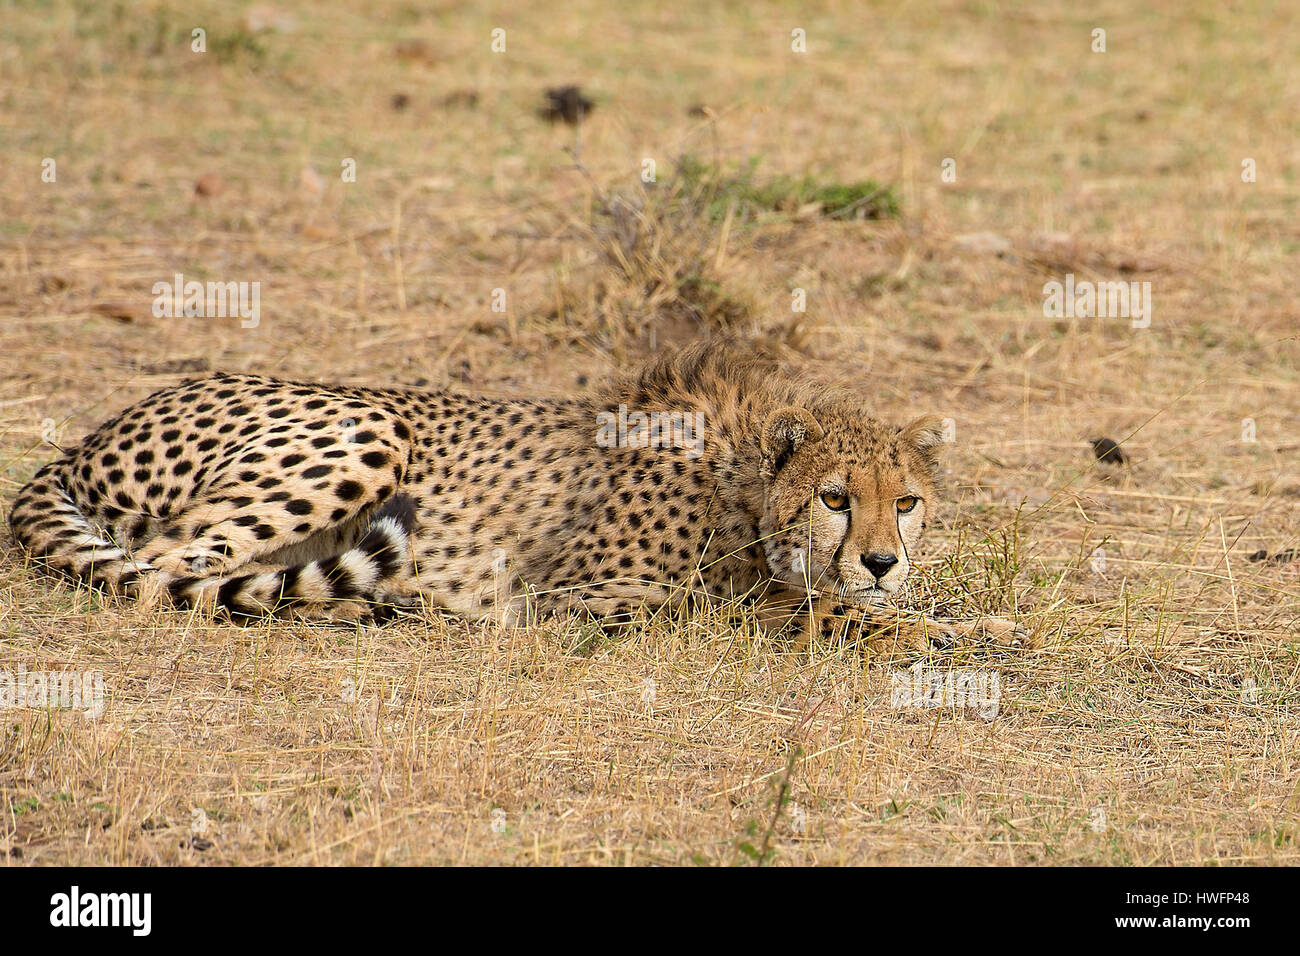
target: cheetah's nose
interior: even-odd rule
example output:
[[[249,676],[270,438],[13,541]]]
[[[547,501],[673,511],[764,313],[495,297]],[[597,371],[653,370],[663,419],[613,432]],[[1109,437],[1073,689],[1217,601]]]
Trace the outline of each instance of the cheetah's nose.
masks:
[[[897,555],[891,553],[873,552],[861,556],[861,562],[877,580],[881,580],[898,561]]]

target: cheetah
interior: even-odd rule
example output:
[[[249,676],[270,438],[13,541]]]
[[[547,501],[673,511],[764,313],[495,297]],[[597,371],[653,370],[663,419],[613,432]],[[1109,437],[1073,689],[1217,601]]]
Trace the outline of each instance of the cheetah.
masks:
[[[16,540],[45,565],[92,583],[130,592],[148,583],[178,606],[214,605],[239,616],[360,601],[381,619],[419,600],[463,618],[517,624],[536,616],[578,611],[609,625],[692,600],[745,602],[768,624],[790,623],[810,609],[882,609],[904,586],[937,494],[943,422],[932,415],[895,428],[865,414],[857,397],[789,372],[731,341],[686,347],[574,399],[494,399],[409,387],[368,388],[282,381],[257,375],[219,374],[164,389],[131,406],[36,474],[16,498],[9,520]]]

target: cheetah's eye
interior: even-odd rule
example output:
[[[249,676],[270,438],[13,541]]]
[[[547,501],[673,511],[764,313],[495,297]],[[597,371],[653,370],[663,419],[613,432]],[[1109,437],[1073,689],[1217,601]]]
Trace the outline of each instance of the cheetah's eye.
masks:
[[[847,495],[841,492],[827,491],[821,493],[820,497],[823,504],[832,512],[842,512],[847,510],[849,506],[849,499]]]
[[[901,515],[912,511],[916,506],[919,500],[916,496],[907,496],[897,499],[896,504],[897,510]]]

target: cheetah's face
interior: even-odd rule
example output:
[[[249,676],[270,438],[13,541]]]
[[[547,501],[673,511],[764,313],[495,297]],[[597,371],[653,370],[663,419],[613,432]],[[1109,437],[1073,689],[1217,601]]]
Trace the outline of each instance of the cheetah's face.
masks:
[[[765,425],[762,442],[766,498],[764,549],[774,578],[860,604],[878,603],[899,590],[906,580],[930,510],[934,507],[936,456],[942,441],[939,419],[930,416],[898,430],[855,414],[822,414],[820,421],[805,409],[789,408],[772,413]]]

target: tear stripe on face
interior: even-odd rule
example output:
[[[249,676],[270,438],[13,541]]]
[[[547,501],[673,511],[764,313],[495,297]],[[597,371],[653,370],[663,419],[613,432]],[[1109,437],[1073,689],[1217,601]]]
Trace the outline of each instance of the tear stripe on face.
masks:
[[[833,553],[827,566],[829,571],[834,575],[834,569],[840,568],[840,561],[847,543],[852,523],[846,520],[843,534],[837,547]]]
[[[903,515],[896,511],[896,531],[902,553],[902,558],[906,568],[910,573],[911,567],[910,557],[907,550],[907,544],[901,530],[901,523]],[[906,576],[898,587],[900,590],[906,585]],[[918,498],[918,506],[921,501]]]

